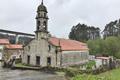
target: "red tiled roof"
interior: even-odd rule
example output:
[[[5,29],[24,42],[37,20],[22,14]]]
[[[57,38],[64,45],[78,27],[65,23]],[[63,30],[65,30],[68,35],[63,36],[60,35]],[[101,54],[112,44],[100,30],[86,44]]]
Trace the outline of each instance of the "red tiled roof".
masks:
[[[5,48],[8,49],[23,49],[23,46],[18,44],[9,44],[11,45],[6,45]]]
[[[60,46],[62,51],[80,51],[89,50],[86,44],[78,41],[66,39],[62,39],[53,37],[54,38],[50,38],[49,42],[53,45],[58,46]]]
[[[7,39],[0,39],[0,45],[4,45],[9,44],[9,40]]]
[[[96,59],[98,59],[109,60],[111,58],[109,57],[96,57]]]

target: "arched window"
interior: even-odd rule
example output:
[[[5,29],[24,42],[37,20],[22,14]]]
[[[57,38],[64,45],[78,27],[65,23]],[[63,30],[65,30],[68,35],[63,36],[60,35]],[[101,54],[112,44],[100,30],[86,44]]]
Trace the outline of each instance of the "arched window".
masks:
[[[37,24],[38,24],[39,27],[40,25],[40,21],[39,20]]]
[[[30,51],[30,46],[28,46],[28,51]]]
[[[51,45],[48,45],[48,50],[50,53],[51,49]]]
[[[44,25],[46,26],[46,21],[44,21]]]
[[[47,24],[45,20],[44,22],[44,28],[46,31],[47,27],[46,28]]]
[[[44,17],[46,17],[46,13],[44,13]]]

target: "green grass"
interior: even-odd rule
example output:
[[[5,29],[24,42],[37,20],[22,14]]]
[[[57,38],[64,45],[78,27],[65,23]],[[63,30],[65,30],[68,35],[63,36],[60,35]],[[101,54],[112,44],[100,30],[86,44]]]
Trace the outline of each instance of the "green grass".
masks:
[[[82,75],[78,75],[71,80],[120,80],[120,68],[118,69],[112,70],[101,74],[99,75],[88,75],[86,74]]]
[[[102,76],[105,77],[106,76],[110,78],[110,80],[120,80],[120,68],[118,69],[117,69],[103,73],[97,76],[102,77]]]
[[[16,64],[15,63],[15,67],[31,67],[20,63]]]
[[[28,68],[39,68],[37,67],[25,64],[20,63],[16,63],[18,64],[15,64],[15,67]]]

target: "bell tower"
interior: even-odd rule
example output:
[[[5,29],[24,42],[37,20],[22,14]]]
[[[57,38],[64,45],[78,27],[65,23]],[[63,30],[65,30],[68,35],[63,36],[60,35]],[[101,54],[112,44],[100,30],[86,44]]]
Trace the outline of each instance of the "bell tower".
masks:
[[[47,14],[48,12],[47,12],[47,9],[46,6],[44,6],[43,0],[42,0],[41,4],[38,6],[38,8],[37,8],[37,15],[36,15],[36,31],[35,31],[36,32],[36,36],[38,38],[38,35],[40,38],[41,36],[39,36],[40,35],[42,34],[43,35],[43,34],[48,34],[49,32],[48,32],[48,20],[49,19]],[[43,36],[42,37],[43,37]]]

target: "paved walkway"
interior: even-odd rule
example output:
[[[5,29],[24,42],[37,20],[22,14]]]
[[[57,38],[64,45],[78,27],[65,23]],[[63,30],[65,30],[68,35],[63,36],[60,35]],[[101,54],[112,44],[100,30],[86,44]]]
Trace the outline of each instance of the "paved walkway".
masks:
[[[65,80],[63,76],[59,76],[54,74],[50,74],[42,72],[37,71],[23,70],[25,71],[20,70],[16,70],[4,69],[1,67],[0,68],[0,80]]]

